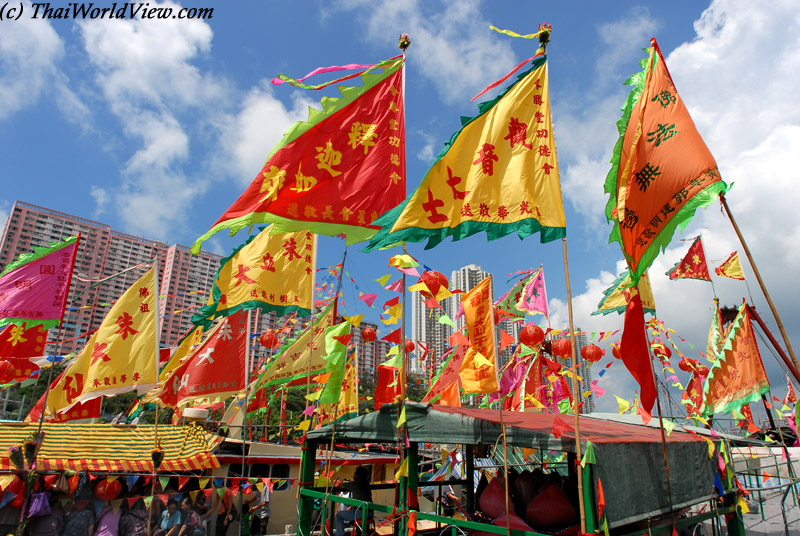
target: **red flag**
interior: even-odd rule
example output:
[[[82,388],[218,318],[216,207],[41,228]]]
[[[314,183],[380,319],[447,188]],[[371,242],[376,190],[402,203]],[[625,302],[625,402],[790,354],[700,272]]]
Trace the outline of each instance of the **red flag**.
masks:
[[[684,278],[704,280],[710,282],[711,280],[700,235],[695,240],[682,260],[678,263],[666,274],[671,279],[677,279]]]
[[[625,366],[640,386],[640,406],[651,414],[657,395],[653,372],[651,366],[649,348],[646,336],[644,314],[640,296],[637,292],[632,298],[626,309],[624,329],[620,344],[620,353]]]
[[[554,417],[552,432],[553,436],[558,439],[565,433],[573,430],[574,429],[557,414]]]
[[[86,420],[101,417],[102,396],[85,402],[79,403],[73,406],[67,411],[62,413],[58,413],[53,417],[46,417],[46,422],[64,422],[80,420]],[[25,420],[25,422],[37,422],[40,418],[44,402],[44,393],[31,410]],[[53,381],[49,389],[54,390],[62,379],[66,371],[65,370]]]
[[[384,73],[371,72],[361,87],[341,87],[342,98],[325,97],[321,111],[313,110],[308,121],[295,123],[272,151],[263,167],[249,186],[206,233],[195,242],[191,251],[199,252],[202,242],[220,230],[228,229],[232,234],[253,224],[273,222],[283,231],[303,229],[330,236],[346,233],[348,244],[363,241],[375,234],[381,227],[371,224],[380,215],[399,204],[405,197],[405,151],[403,97],[403,56],[398,56],[377,65]]]
[[[239,311],[233,315],[223,318],[200,346],[177,368],[166,382],[162,392],[157,397],[166,405],[170,407],[182,406],[194,399],[229,395],[243,390],[245,382],[245,359],[247,351],[246,323],[247,311]]]
[[[381,338],[381,340],[384,340],[390,343],[394,343],[399,344],[402,342],[402,337],[401,330],[399,327],[398,329]]]
[[[377,365],[378,377],[377,384],[374,395],[374,410],[378,411],[383,404],[390,404],[396,402],[401,393],[401,389],[399,383],[399,379],[394,378],[397,369],[383,365]]]
[[[27,329],[25,322],[20,325],[9,324],[0,333],[0,357],[4,358],[11,357],[37,357],[43,355],[46,342],[46,338],[47,330],[43,330],[41,325],[36,325]]]

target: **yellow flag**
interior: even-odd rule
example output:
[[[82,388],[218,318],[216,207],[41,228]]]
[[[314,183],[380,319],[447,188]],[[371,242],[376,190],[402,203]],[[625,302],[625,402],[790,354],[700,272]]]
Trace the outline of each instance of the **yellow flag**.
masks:
[[[592,313],[593,315],[608,314],[612,312],[616,312],[620,314],[624,313],[630,300],[636,293],[640,294],[643,309],[645,313],[655,314],[655,305],[652,290],[646,270],[641,277],[637,286],[633,288],[629,271],[626,271],[617,278],[608,289],[604,291],[604,295],[597,307],[596,311]]]
[[[153,397],[156,397],[163,388],[165,383],[172,373],[191,352],[202,342],[203,326],[196,326],[180,343],[172,355],[167,362],[159,372],[158,387],[151,390],[145,395],[145,402],[152,402]]]
[[[408,459],[406,456],[398,469],[395,474],[395,481],[402,477],[409,477],[409,466]]]
[[[356,415],[358,407],[358,377],[354,355],[347,363],[342,384],[341,393],[338,404],[321,404],[317,410],[318,416],[318,422],[323,425],[333,421],[351,417]]]
[[[268,385],[288,383],[294,381],[300,381],[303,385],[307,376],[313,376],[325,371],[327,363],[323,358],[325,351],[325,342],[324,335],[326,328],[334,326],[333,301],[331,301],[311,326],[307,327],[300,335],[285,351],[281,352],[259,378],[251,388],[251,392]]]
[[[84,349],[66,371],[58,389],[53,390],[48,397],[46,415],[67,410],[79,402],[102,396],[111,396],[133,390],[143,393],[156,386],[158,374],[158,349],[156,337],[156,298],[154,270],[151,269],[121,296],[111,309]]]
[[[565,237],[565,221],[550,110],[547,64],[545,58],[535,60],[532,68],[494,100],[481,105],[479,115],[468,121],[452,138],[409,200],[376,220],[375,224],[384,227],[371,240],[365,251],[392,246],[402,241],[428,241],[426,248],[431,248],[450,235],[455,241],[484,230],[490,240],[515,232],[522,238],[538,232],[542,243]]]
[[[630,404],[627,400],[623,399],[618,396],[614,395],[619,407],[619,414],[621,414],[628,410],[630,406]]]
[[[273,231],[273,226],[269,226],[235,250],[229,258],[223,260],[214,282],[208,305],[202,308],[201,313],[192,317],[194,323],[207,323],[211,318],[233,314],[240,309],[251,309],[260,308],[266,311],[276,311],[279,316],[295,311],[302,315],[308,315],[312,307],[313,275],[315,264],[315,235],[306,231],[279,233]]]
[[[743,280],[745,279],[738,255],[738,252],[734,251],[719,267],[715,268],[715,273],[720,276],[739,280]]]
[[[459,372],[463,388],[466,393],[492,393],[498,390],[496,359],[495,347],[496,349],[493,311],[491,295],[492,279],[490,275],[462,297],[462,303],[471,346],[467,350]]]

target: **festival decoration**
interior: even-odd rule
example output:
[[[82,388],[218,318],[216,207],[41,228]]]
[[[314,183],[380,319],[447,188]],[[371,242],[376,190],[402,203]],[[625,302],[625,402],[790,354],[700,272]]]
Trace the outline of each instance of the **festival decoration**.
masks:
[[[612,353],[613,357],[619,360],[622,360],[622,357],[620,349],[620,344],[619,342],[612,344]]]
[[[361,334],[362,339],[365,343],[369,343],[375,341],[377,337],[377,332],[372,328],[369,327],[362,329]]]
[[[374,221],[382,229],[371,240],[365,251],[392,246],[405,241],[427,241],[426,249],[433,247],[449,236],[456,241],[484,231],[490,241],[514,232],[523,238],[539,232],[541,243],[565,237],[565,221],[550,110],[546,57],[535,59],[530,68],[496,98],[479,106],[480,112],[476,117],[462,120],[463,127],[453,135],[415,192],[405,202]]]
[[[102,396],[73,405],[69,410],[51,415],[46,415],[45,422],[64,422],[93,419],[101,417],[102,401]],[[38,422],[41,416],[45,396],[43,393],[38,401],[31,409],[24,421],[27,422]],[[64,370],[51,384],[49,388],[50,396],[60,396],[64,388],[64,384],[61,382],[67,370]]]
[[[208,325],[213,318],[230,315],[240,310],[260,309],[266,312],[275,311],[278,317],[293,312],[303,315],[310,314],[313,294],[313,274],[315,263],[315,237],[311,232],[303,231],[280,234],[273,224],[250,238],[241,246],[235,249],[230,256],[220,261],[220,267],[213,284],[208,304],[197,314],[192,316],[192,323]]]
[[[722,327],[721,313],[718,300],[714,300],[714,310],[708,336],[706,356],[709,361],[713,362],[717,360],[722,350],[724,344],[725,338]]]
[[[553,341],[551,347],[553,355],[563,360],[570,359],[572,358],[572,344],[570,338],[562,338]]]
[[[408,354],[414,352],[415,348],[415,344],[412,340],[408,339],[405,340],[404,347],[405,353]]]
[[[184,407],[195,401],[210,398],[224,398],[243,391],[245,387],[245,366],[247,354],[247,312],[241,310],[233,315],[219,319],[218,323],[201,344],[178,366],[167,380],[162,391],[156,395],[163,405],[170,407]]]
[[[591,362],[596,362],[600,361],[605,354],[605,350],[601,349],[598,345],[590,344],[585,346],[581,350],[581,357],[585,360]]]
[[[642,300],[643,312],[655,315],[655,305],[652,291],[648,275],[646,271],[641,276],[637,285],[634,285],[630,276],[630,272],[626,270],[616,279],[608,289],[603,292],[604,296],[598,304],[597,309],[591,315],[606,315],[616,311],[619,314],[623,314],[627,307],[633,294],[639,294]]]
[[[679,279],[683,278],[692,279],[697,279],[707,281],[711,281],[705,254],[702,243],[701,236],[698,236],[693,242],[684,258],[680,261],[670,270],[666,274],[671,279]]]
[[[738,255],[738,252],[734,251],[728,257],[720,266],[715,268],[715,273],[720,276],[738,280],[743,280],[745,279]]]
[[[357,415],[358,409],[358,375],[355,362],[355,355],[353,352],[346,362],[344,374],[341,384],[341,393],[338,402],[333,404],[320,404],[316,411],[318,415],[318,424],[323,425],[336,421],[346,420]]]
[[[708,416],[718,413],[728,413],[746,404],[759,400],[762,394],[769,390],[769,384],[756,341],[747,305],[743,303],[736,318],[728,329],[724,344],[718,358],[712,366],[704,388],[704,398],[703,415]]]
[[[89,340],[86,346],[66,371],[59,389],[51,392],[47,400],[46,416],[65,411],[78,403],[102,396],[110,396],[134,390],[142,394],[157,385],[158,373],[157,365],[158,345],[156,338],[156,290],[154,269],[150,269],[122,295],[109,311],[98,330]]]
[[[325,354],[323,358],[326,362],[326,371],[329,375],[328,379],[319,398],[320,404],[336,404],[339,402],[341,391],[343,387],[343,380],[346,361],[347,346],[351,337],[350,332],[351,325],[347,321],[330,327],[325,330],[324,336],[325,344]]]
[[[45,330],[60,324],[63,316],[71,281],[74,264],[80,239],[80,235],[70,237],[46,247],[34,247],[33,252],[20,255],[16,261],[10,262],[0,274],[0,323],[10,323],[20,326],[24,324],[29,328],[39,325]]]
[[[227,228],[232,234],[253,224],[272,222],[282,231],[305,229],[317,234],[332,236],[345,234],[348,245],[371,237],[379,228],[371,223],[380,215],[400,203],[405,195],[405,139],[402,77],[404,60],[401,55],[371,67],[364,75],[362,87],[339,87],[342,98],[324,97],[321,102],[322,110],[310,110],[308,121],[295,123],[271,152],[261,170],[247,189],[204,235],[199,238],[191,248],[194,253],[200,252],[201,243],[217,232]]]
[[[396,376],[400,372],[395,368],[381,364],[377,366],[377,377],[376,388],[374,394],[374,411],[378,411],[383,404],[391,404],[397,402],[401,395],[401,387]]]
[[[543,267],[539,266],[531,275],[524,286],[519,299],[516,305],[516,310],[523,311],[529,315],[542,314],[545,318],[549,318],[546,288],[544,278]]]
[[[11,382],[14,378],[14,367],[10,361],[6,360],[0,360],[0,384],[5,384]]]
[[[445,357],[439,371],[431,382],[431,386],[422,400],[423,404],[429,402],[434,403],[441,397],[445,396],[445,391],[452,385],[456,386],[455,391],[457,392],[460,385],[460,371],[468,346],[467,344],[459,344]],[[452,389],[450,394],[453,394]]]
[[[106,479],[100,479],[96,485],[94,491],[96,497],[101,500],[106,501],[111,501],[117,498],[120,494],[122,490],[121,482],[117,478],[113,479],[104,478]]]
[[[657,395],[654,377],[650,361],[650,356],[645,329],[644,314],[640,294],[633,295],[625,313],[625,323],[619,351],[622,360],[625,366],[640,386],[640,407],[645,410],[648,414],[652,414],[652,410]]]
[[[467,350],[460,369],[461,385],[466,393],[492,393],[498,389],[498,385],[495,350],[496,346],[491,297],[492,279],[491,274],[468,292],[463,295],[461,299],[467,328],[471,344]]]
[[[274,330],[269,329],[264,331],[261,335],[259,339],[260,344],[266,348],[271,350],[275,348],[279,345],[279,340],[274,331]]]
[[[175,350],[164,365],[161,368],[159,372],[159,383],[157,387],[147,393],[146,397],[151,397],[164,387],[166,381],[171,376],[173,372],[192,351],[202,342],[203,326],[195,326],[180,342]]]
[[[16,358],[35,357],[42,356],[44,353],[47,335],[47,330],[43,329],[41,324],[30,325],[26,322],[19,324],[10,324],[4,327],[0,333],[0,358]]]
[[[609,240],[619,241],[633,279],[636,283],[662,249],[668,245],[677,226],[688,224],[696,210],[711,203],[728,190],[721,178],[713,157],[700,136],[672,80],[656,40],[652,38],[648,57],[644,63],[644,70],[630,78],[628,82],[633,87],[622,109],[624,115],[617,123],[620,137],[614,149],[611,168],[606,179],[605,192],[610,196],[606,208],[606,218],[614,224]]]
[[[521,343],[533,349],[539,347],[544,341],[545,334],[541,327],[535,324],[528,324],[520,330],[519,339]]]

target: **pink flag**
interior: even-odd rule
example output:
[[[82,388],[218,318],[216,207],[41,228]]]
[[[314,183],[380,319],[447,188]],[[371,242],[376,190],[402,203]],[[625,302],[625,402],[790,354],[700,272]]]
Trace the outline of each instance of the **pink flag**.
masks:
[[[377,297],[377,294],[371,293],[369,294],[363,294],[358,298],[361,300],[369,307],[373,307],[372,306]]]
[[[549,315],[548,310],[547,298],[543,271],[541,266],[533,272],[523,290],[522,295],[516,306],[518,310],[525,311],[530,315],[539,314],[543,314],[547,319]]]
[[[385,287],[384,286],[385,290],[391,291],[402,292],[403,290],[403,281],[402,279],[398,279],[398,280],[391,284]]]
[[[0,275],[0,320],[16,324],[26,323],[28,328],[41,324],[45,330],[60,324],[65,307],[73,269],[75,257],[80,237],[75,235],[47,248],[36,247],[33,252],[21,255],[18,260],[10,263]]]

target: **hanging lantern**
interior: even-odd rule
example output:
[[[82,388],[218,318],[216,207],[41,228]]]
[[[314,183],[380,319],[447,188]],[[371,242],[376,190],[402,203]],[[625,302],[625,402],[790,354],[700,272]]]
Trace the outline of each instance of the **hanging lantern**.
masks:
[[[367,327],[367,328],[362,329],[361,334],[362,340],[366,343],[372,342],[376,339],[377,335],[376,331],[372,328]]]
[[[553,340],[552,347],[553,354],[563,360],[568,359],[572,357],[572,346],[570,338],[564,338],[562,339]]]
[[[612,355],[617,359],[622,360],[622,357],[620,349],[620,344],[619,342],[612,344]]]
[[[0,384],[5,384],[11,382],[14,378],[14,366],[8,361],[2,360],[0,363]]]
[[[519,336],[520,343],[532,348],[536,348],[540,346],[544,340],[545,334],[541,327],[535,324],[528,324],[521,329]]]
[[[404,346],[406,354],[411,353],[415,350],[415,345],[413,341],[409,339],[406,339]]]
[[[678,364],[679,369],[686,372],[690,372],[694,370],[698,364],[686,357],[683,357]]]
[[[593,344],[589,344],[581,349],[581,355],[584,360],[591,362],[597,362],[603,358],[605,351],[598,346]]]
[[[260,340],[261,345],[272,350],[278,346],[278,338],[273,330],[269,330],[265,330],[261,335],[259,340]]]
[[[709,368],[703,365],[698,364],[696,367],[695,371],[697,375],[698,375],[702,378],[706,378],[708,376],[709,372]]]
[[[651,346],[653,350],[653,354],[659,357],[662,361],[667,360],[671,357],[672,353],[670,349],[661,342],[661,339],[653,342]]]
[[[101,479],[95,487],[94,492],[96,497],[101,500],[110,501],[116,499],[120,494],[122,490],[122,486],[118,479],[113,480]]]

